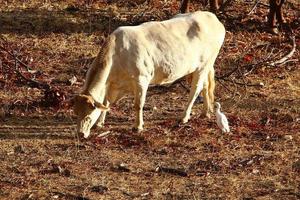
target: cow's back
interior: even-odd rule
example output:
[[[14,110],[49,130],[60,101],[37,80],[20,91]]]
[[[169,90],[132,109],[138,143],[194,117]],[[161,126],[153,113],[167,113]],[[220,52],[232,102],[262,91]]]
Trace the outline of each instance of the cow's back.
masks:
[[[212,56],[218,53],[223,42],[225,34],[225,30],[223,25],[219,21],[213,13],[199,11],[194,13],[177,15],[172,19],[160,22],[150,22],[142,24],[138,26],[128,27],[121,27],[112,33],[116,38],[114,66],[115,70],[118,74],[123,73],[122,77],[136,77],[142,75],[150,78],[152,84],[162,84],[172,82],[184,76],[193,72],[199,68],[203,67]]]

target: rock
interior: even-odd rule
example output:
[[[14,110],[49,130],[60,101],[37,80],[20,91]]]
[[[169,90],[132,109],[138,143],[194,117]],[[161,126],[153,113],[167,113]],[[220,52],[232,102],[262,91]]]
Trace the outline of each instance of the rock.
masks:
[[[21,145],[19,145],[14,148],[14,153],[25,153],[24,147]]]
[[[291,135],[286,135],[285,134],[284,139],[288,140],[292,140],[293,138],[293,136]]]
[[[106,186],[98,185],[96,186],[92,186],[90,190],[92,191],[90,192],[96,192],[102,194],[104,194],[107,190],[108,192],[108,188]]]

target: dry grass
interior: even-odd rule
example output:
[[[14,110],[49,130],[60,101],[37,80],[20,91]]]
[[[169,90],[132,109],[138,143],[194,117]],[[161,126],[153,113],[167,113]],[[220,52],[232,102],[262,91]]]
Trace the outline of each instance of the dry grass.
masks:
[[[216,89],[216,95],[229,119],[232,130],[232,134],[221,134],[217,128],[214,119],[204,119],[200,117],[202,104],[195,105],[191,121],[185,125],[177,124],[176,119],[182,111],[187,98],[187,92],[178,84],[168,87],[150,88],[144,113],[147,130],[139,134],[132,132],[130,128],[134,118],[132,110],[132,97],[126,97],[114,107],[108,117],[106,128],[93,130],[94,136],[87,141],[79,141],[75,133],[75,120],[72,112],[67,106],[55,107],[46,107],[41,104],[43,93],[41,89],[31,88],[18,82],[14,75],[8,75],[0,70],[0,141],[0,199],[245,199],[299,199],[300,167],[300,83],[299,60],[293,61],[280,66],[270,67],[265,64],[257,65],[250,74],[241,78],[241,74],[248,71],[247,65],[261,61],[268,58],[273,60],[284,55],[292,48],[286,33],[275,37],[264,30],[264,18],[268,10],[263,6],[258,6],[254,13],[242,19],[239,18],[241,10],[250,11],[253,4],[238,2],[226,9],[231,16],[220,15],[227,29],[226,41],[216,63],[217,76],[222,76],[239,65],[240,69],[224,80],[219,78]],[[8,41],[2,45],[15,50],[20,58],[34,69],[41,71],[41,75],[36,75],[37,80],[47,82],[53,87],[65,92],[67,100],[80,90],[86,70],[99,49],[106,35],[120,25],[136,24],[152,19],[162,19],[169,18],[177,12],[179,2],[174,0],[164,5],[161,0],[142,1],[103,1],[99,3],[80,1],[23,1],[1,2],[0,13],[1,24],[0,33]],[[293,1],[285,5],[285,13],[296,36],[297,49],[292,59],[299,59],[300,30],[296,7],[299,3]],[[74,76],[78,78],[77,84],[70,85],[69,80]],[[110,131],[106,136],[99,138],[95,134]],[[202,4],[195,3],[194,9],[205,8]],[[259,86],[244,86],[251,85],[263,83],[263,87]]]

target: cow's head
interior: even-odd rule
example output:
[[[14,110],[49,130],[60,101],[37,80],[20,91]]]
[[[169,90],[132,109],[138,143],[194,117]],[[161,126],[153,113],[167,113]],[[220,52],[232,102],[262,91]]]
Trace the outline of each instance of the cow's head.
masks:
[[[101,112],[101,111],[105,111],[109,110],[109,108],[98,102],[94,100],[92,96],[88,95],[81,94],[76,96],[73,100],[74,106],[74,111],[78,118],[77,121],[77,130],[79,134],[83,134],[85,139],[89,136],[90,132],[90,130],[97,120]]]

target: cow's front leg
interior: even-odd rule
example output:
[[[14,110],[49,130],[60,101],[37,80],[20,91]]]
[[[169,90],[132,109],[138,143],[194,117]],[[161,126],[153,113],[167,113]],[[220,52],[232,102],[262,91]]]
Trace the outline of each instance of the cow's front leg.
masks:
[[[190,115],[192,107],[196,99],[201,91],[203,87],[203,82],[204,82],[203,78],[206,78],[201,76],[204,73],[196,71],[198,72],[194,72],[193,75],[191,89],[189,96],[189,98],[187,106],[183,114],[182,122],[185,123],[190,119]],[[201,79],[202,77],[202,81]]]
[[[134,93],[135,94],[134,105],[135,112],[136,116],[134,127],[134,130],[137,130],[138,132],[143,130],[143,123],[144,125],[143,118],[143,108],[145,103],[146,95],[149,83],[145,78],[140,78],[137,84],[136,85]]]
[[[107,112],[108,111],[102,111],[100,115],[96,124],[96,126],[101,128],[102,126],[103,128],[105,120]],[[109,107],[109,103],[107,99],[105,99],[104,102],[104,106]]]
[[[106,95],[106,97],[104,101],[104,105],[107,107],[109,107],[109,105],[114,103],[120,99],[122,97],[123,93],[120,93],[120,91],[118,89],[111,87],[109,89],[110,92]],[[98,120],[97,125],[99,127],[103,127],[104,125],[107,112],[108,111],[103,111],[100,116]]]
[[[105,122],[106,114],[107,111],[102,111],[99,118],[98,119],[96,126],[100,128],[102,128],[103,127]]]

